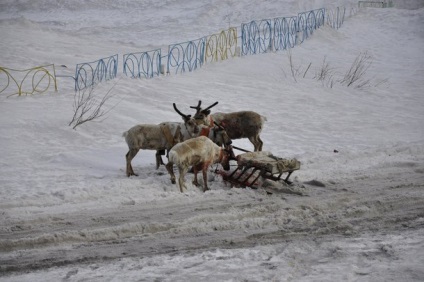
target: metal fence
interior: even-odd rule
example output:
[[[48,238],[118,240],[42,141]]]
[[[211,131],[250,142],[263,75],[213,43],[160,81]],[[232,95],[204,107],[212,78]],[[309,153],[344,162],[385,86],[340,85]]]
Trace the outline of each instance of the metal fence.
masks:
[[[241,56],[264,53],[271,51],[272,45],[272,19],[265,19],[257,21],[252,21],[248,23],[241,23]]]
[[[123,57],[123,73],[128,76],[132,78],[151,78],[155,76],[159,76],[161,73],[161,49],[156,49],[151,51],[134,53],[124,54]]]
[[[294,17],[287,17],[275,18],[273,21],[273,49],[276,51],[284,50],[289,48],[293,48],[296,44],[297,32],[297,25],[298,19],[295,15]]]
[[[169,45],[168,49],[167,74],[176,73],[174,74],[181,73],[188,71],[190,72],[199,68],[203,65],[204,61],[205,48],[206,42],[206,36],[198,39],[190,41],[179,43]]]
[[[300,44],[302,43],[312,35],[315,30],[324,25],[325,21],[325,9],[321,9],[311,10],[311,11],[300,13],[298,15],[298,32],[297,43]]]
[[[358,7],[363,8],[386,8],[392,6],[393,6],[393,1],[388,2],[384,1],[358,1]]]
[[[55,66],[52,64],[49,65],[41,66],[34,67],[29,69],[19,70],[1,67],[0,68],[0,94],[5,94],[8,96],[18,95],[18,96],[31,94],[38,93],[43,93],[50,89],[52,85],[57,92],[57,83],[55,70]]]
[[[238,45],[237,36],[237,28],[233,27],[228,28],[230,29],[224,30],[219,33],[208,36],[206,42],[204,56],[204,63],[221,61],[238,55],[237,52]]]
[[[103,81],[114,79],[117,75],[118,59],[118,54],[112,56],[100,59],[96,61],[78,64],[77,63],[76,69],[75,78],[75,92],[97,84]]]
[[[344,22],[345,18],[357,13],[358,6],[349,8],[343,7],[337,7],[333,9],[318,9],[300,13],[296,16],[257,20],[241,24],[239,37],[237,27],[232,27],[215,34],[184,42],[169,45],[167,53],[163,57],[161,49],[157,49],[149,51],[123,54],[123,73],[132,78],[152,78],[161,74],[175,74],[193,71],[207,63],[221,61],[237,56],[244,56],[288,49],[300,44],[310,37],[314,31],[326,23],[333,28],[339,29]],[[4,92],[11,84],[16,85],[17,91],[12,94],[29,94],[46,91],[52,81],[57,91],[56,77],[54,65],[49,65],[23,70],[24,76],[20,82],[11,75],[11,71],[17,71],[0,67],[0,78],[5,78],[3,83],[0,79],[0,93]],[[118,54],[91,62],[77,64],[75,74],[75,91],[81,90],[101,82],[113,79],[117,76],[118,62]],[[386,2],[359,1],[359,6],[370,5],[382,5]],[[28,90],[24,90],[24,82],[30,80],[32,83]],[[53,71],[48,71],[46,67],[52,67]],[[166,66],[161,62],[166,61]]]
[[[264,53],[272,51],[283,50],[289,48],[293,48],[296,44],[300,44],[312,35],[315,30],[325,24],[325,9],[317,9],[306,12],[300,13],[296,16],[292,17],[285,17],[270,19],[265,19],[241,24],[241,55],[247,55]]]

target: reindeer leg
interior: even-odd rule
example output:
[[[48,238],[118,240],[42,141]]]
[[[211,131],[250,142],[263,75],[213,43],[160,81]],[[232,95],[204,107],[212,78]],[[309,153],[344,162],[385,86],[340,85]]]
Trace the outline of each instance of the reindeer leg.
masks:
[[[207,174],[208,166],[206,165],[204,165],[202,170],[204,183],[204,192],[205,192],[210,189],[208,187],[207,184]]]
[[[171,177],[171,183],[174,184],[176,183],[175,176],[175,175],[173,171],[173,164],[172,162],[168,162],[168,164],[166,164],[166,168]]]
[[[131,163],[131,160],[135,157],[139,150],[140,149],[130,149],[126,155],[126,173],[128,177],[132,175],[138,176],[138,175],[134,173]]]
[[[187,173],[188,168],[186,167],[180,167],[179,165],[179,181],[180,191],[183,192],[185,191],[183,190],[187,190],[187,188],[185,184],[184,178],[186,173]]]
[[[196,186],[200,186],[199,185],[197,177],[197,173],[198,173],[200,169],[199,169],[198,165],[196,165],[192,167],[194,175],[194,178],[192,184]]]
[[[254,145],[254,149],[255,153],[257,151],[262,151],[263,143],[263,141],[261,140],[259,135],[256,136],[252,137],[250,137],[248,138],[250,142]]]
[[[164,155],[165,154],[165,150],[157,150],[156,153],[156,169],[158,169],[160,165],[166,165],[163,162],[162,157],[161,159],[161,155]]]
[[[253,144],[254,148],[254,152],[259,151],[259,146],[257,141],[255,137],[248,137],[249,141]]]
[[[258,144],[259,142],[258,151],[262,151],[263,143],[263,142],[260,137],[258,134],[257,138]]]

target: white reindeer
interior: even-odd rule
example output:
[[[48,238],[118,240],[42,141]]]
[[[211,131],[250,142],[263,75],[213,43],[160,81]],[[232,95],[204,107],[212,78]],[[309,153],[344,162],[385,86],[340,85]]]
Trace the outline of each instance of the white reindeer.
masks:
[[[204,191],[209,190],[207,186],[207,172],[208,168],[211,164],[220,163],[225,170],[229,170],[229,159],[231,155],[229,151],[217,145],[208,138],[204,136],[200,136],[185,141],[175,145],[169,152],[168,157],[169,161],[166,167],[171,177],[171,182],[175,184],[175,175],[173,171],[173,164],[177,165],[179,172],[179,179],[178,181],[181,193],[186,189],[187,189],[184,178],[190,166],[193,166],[194,177],[193,184],[197,186],[199,185],[197,178],[197,173],[201,170],[203,174],[204,186]]]
[[[183,118],[184,122],[164,122],[158,125],[152,124],[140,124],[133,127],[123,133],[123,135],[129,148],[129,150],[126,156],[126,175],[129,176],[133,175],[138,176],[134,172],[130,161],[135,157],[140,149],[155,150],[157,151],[156,156],[156,167],[157,169],[162,162],[160,151],[169,150],[176,144],[182,141],[198,136],[199,132],[199,127],[191,116],[192,115],[185,115],[178,111],[177,111]],[[174,103],[174,109],[176,109],[176,105]]]
[[[211,114],[209,109],[217,104],[218,102],[215,103],[205,109],[201,109],[201,101],[199,100],[198,106],[191,106],[191,108],[196,109],[196,113],[194,117],[199,124],[211,125],[215,122],[225,128],[230,139],[248,138],[250,142],[254,145],[254,151],[262,151],[263,143],[260,136],[264,123],[268,120],[264,116],[252,111],[243,111],[228,113],[216,112],[218,113]]]

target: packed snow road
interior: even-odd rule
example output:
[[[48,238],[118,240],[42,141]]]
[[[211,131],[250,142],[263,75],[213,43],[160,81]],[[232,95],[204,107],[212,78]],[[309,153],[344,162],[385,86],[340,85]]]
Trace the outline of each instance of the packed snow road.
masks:
[[[226,193],[210,191],[206,193],[181,194],[181,201],[170,201],[166,198],[140,204],[129,202],[116,207],[100,207],[96,209],[80,210],[44,216],[28,216],[28,220],[10,221],[8,226],[2,226],[1,255],[0,265],[2,274],[18,271],[25,271],[60,266],[97,263],[127,257],[147,257],[162,254],[178,254],[218,249],[254,247],[259,244],[263,245],[295,242],[300,239],[318,241],[351,239],[364,234],[379,237],[385,233],[401,234],[405,232],[412,232],[422,237],[424,224],[423,168],[413,162],[389,165],[386,170],[389,174],[381,174],[371,177],[363,175],[355,180],[325,183],[318,181],[294,184],[294,189],[304,192],[305,196],[290,195],[282,193],[267,194],[264,190],[238,189],[228,189]],[[395,167],[398,173],[391,173]]]

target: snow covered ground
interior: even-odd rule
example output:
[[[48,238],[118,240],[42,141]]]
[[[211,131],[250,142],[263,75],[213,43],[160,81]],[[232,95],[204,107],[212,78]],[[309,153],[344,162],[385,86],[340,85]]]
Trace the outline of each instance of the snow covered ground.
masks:
[[[301,45],[287,51],[238,58],[207,65],[195,72],[143,80],[126,78],[119,65],[119,78],[97,85],[95,93],[101,96],[111,89],[113,97],[105,106],[111,110],[103,121],[86,123],[73,130],[68,124],[72,117],[74,93],[72,79],[58,78],[58,92],[19,97],[0,95],[0,281],[401,281],[424,281],[424,10],[422,0],[395,1],[395,9],[361,9],[338,30],[324,26]],[[1,0],[0,5],[0,65],[11,69],[24,69],[44,64],[67,65],[56,72],[72,75],[76,64],[95,60],[111,55],[142,51],[200,37],[249,20],[292,15],[312,9],[340,5],[343,1],[319,0],[312,1],[280,0],[259,1],[195,0],[139,1],[133,0],[105,1]],[[182,193],[171,183],[164,167],[155,170],[154,151],[141,151],[132,162],[138,177],[127,178],[125,174],[125,155],[128,148],[121,134],[136,124],[181,120],[171,106],[174,101],[183,113],[194,113],[189,107],[199,100],[206,104],[220,101],[213,111],[255,110],[269,119],[262,133],[264,149],[277,156],[300,159],[302,167],[292,175],[293,188],[305,196],[280,193],[268,194],[262,190],[232,188],[211,172],[209,176],[211,191],[204,193],[189,183],[188,192]],[[371,80],[368,88],[345,87],[337,82],[361,53],[370,55],[372,64],[363,78]],[[335,85],[315,79],[325,59],[332,69]],[[304,70],[312,63],[307,75],[293,78],[289,62],[290,55],[295,67]],[[236,146],[252,150],[252,145],[246,140],[233,140]]]

